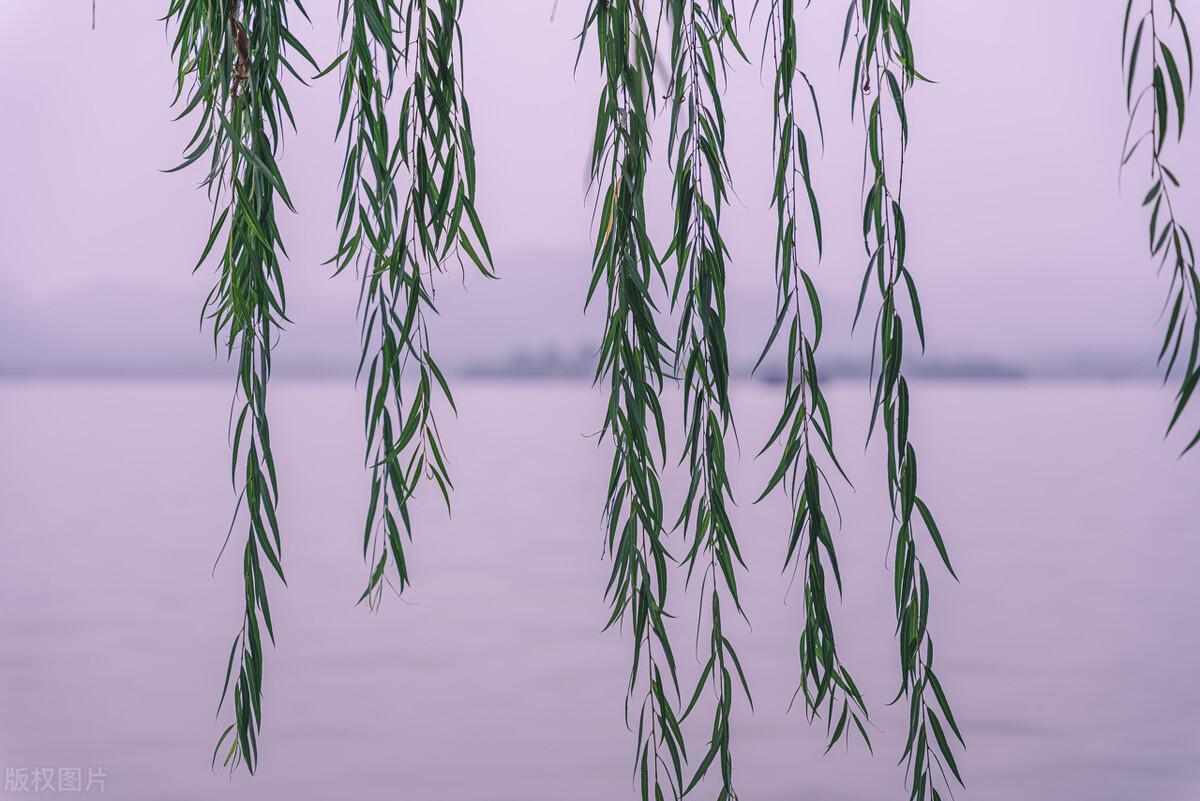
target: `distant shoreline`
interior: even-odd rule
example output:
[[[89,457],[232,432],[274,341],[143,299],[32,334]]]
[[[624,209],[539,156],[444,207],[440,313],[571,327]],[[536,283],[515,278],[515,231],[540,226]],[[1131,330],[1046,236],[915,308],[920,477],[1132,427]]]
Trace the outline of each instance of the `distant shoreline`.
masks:
[[[1161,383],[1161,377],[1148,372],[1087,370],[1012,370],[1008,371],[921,369],[911,369],[907,376],[913,382],[1005,383],[1082,382],[1117,383]],[[72,369],[0,370],[0,382],[11,383],[44,381],[117,382],[225,381],[233,378],[232,368],[221,367],[210,370],[106,370]],[[576,373],[532,373],[472,370],[446,370],[448,376],[456,381],[472,383],[592,383],[592,375]],[[337,370],[299,370],[283,368],[275,371],[273,378],[285,381],[343,382],[353,384],[356,378],[349,372]],[[829,385],[869,380],[866,370],[832,370],[823,373],[819,380]],[[780,386],[786,378],[780,373],[750,375],[740,373],[733,376],[734,383]]]

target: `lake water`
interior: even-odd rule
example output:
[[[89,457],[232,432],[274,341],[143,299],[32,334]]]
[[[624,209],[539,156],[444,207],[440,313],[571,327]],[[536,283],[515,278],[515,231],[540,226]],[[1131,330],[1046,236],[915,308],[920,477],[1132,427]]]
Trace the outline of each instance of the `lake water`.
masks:
[[[365,577],[359,539],[368,486],[361,462],[359,399],[347,383],[279,380],[272,399],[288,586],[271,592],[278,644],[267,657],[260,775],[228,777],[207,764],[219,726],[213,716],[230,639],[240,619],[238,563],[230,558],[210,574],[231,510],[225,429],[231,386],[223,381],[9,382],[0,387],[0,765],[103,768],[107,796],[122,799],[400,799],[404,801],[590,801],[633,798],[632,736],[624,727],[621,705],[629,651],[621,633],[599,631],[606,616],[600,518],[609,453],[588,436],[601,417],[602,398],[579,383],[458,383],[460,418],[442,420],[457,488],[452,519],[429,496],[417,508],[411,598],[386,600],[378,615],[353,606]],[[921,452],[922,484],[949,541],[962,584],[937,577],[932,621],[941,675],[968,738],[960,801],[1189,801],[1200,798],[1200,454],[1181,461],[1162,435],[1170,398],[1151,383],[931,383],[916,389],[914,435]],[[780,571],[788,509],[780,496],[752,505],[772,465],[752,458],[777,413],[777,388],[744,384],[734,396],[744,454],[732,472],[740,503],[734,519],[752,571],[742,579],[751,625],[732,629],[755,693],[756,710],[737,709],[734,774],[744,801],[901,799],[904,710],[886,706],[896,682],[881,454],[863,450],[867,389],[854,381],[830,387],[841,451],[855,489],[838,489],[845,523],[839,535],[847,589],[837,614],[843,655],[867,695],[876,725],[874,759],[858,746],[822,757],[821,733],[786,708],[795,682],[799,600]],[[685,676],[697,674],[689,627],[698,601],[694,593],[681,602],[677,649]],[[694,749],[703,748],[706,718],[689,730]]]

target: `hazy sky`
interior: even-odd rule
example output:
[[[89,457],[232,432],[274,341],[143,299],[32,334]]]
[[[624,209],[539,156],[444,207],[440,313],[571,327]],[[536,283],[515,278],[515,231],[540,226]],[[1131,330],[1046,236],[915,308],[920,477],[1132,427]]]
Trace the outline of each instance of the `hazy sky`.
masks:
[[[986,354],[1024,360],[1089,352],[1153,359],[1156,318],[1164,291],[1145,252],[1141,167],[1128,173],[1124,195],[1117,193],[1116,166],[1125,125],[1119,58],[1122,4],[1079,0],[921,0],[912,24],[922,72],[938,81],[911,96],[912,142],[906,184],[911,264],[919,278],[934,355]],[[0,348],[4,363],[29,363],[67,352],[83,360],[208,358],[195,324],[211,275],[189,275],[207,230],[209,204],[195,186],[199,173],[167,175],[191,129],[171,121],[172,66],[158,2],[99,0],[97,30],[93,31],[87,1],[4,0],[0,5],[0,151]],[[464,15],[467,85],[478,145],[480,209],[496,254],[500,283],[447,276],[440,288],[439,346],[451,362],[549,341],[572,347],[595,336],[599,320],[581,318],[591,236],[584,176],[598,86],[591,51],[572,73],[584,0],[561,0],[551,21],[553,0],[470,0]],[[289,138],[282,165],[300,213],[282,217],[292,261],[285,267],[295,327],[285,335],[280,361],[338,360],[355,347],[354,277],[332,280],[322,263],[334,250],[334,219],[341,146],[334,141],[336,79],[289,90],[302,132]],[[859,215],[862,134],[848,118],[849,76],[836,68],[844,4],[821,0],[802,16],[802,64],[818,87],[826,122],[827,149],[814,168],[826,222],[826,255],[816,273],[833,315],[829,350],[861,349],[870,340],[862,331],[851,344],[845,312],[857,291],[863,262]],[[736,198],[725,219],[731,248],[731,339],[737,352],[749,353],[766,332],[773,293],[773,213],[770,209],[770,80],[754,65],[740,64],[728,85],[729,149]],[[296,18],[296,32],[322,62],[336,54],[335,2],[309,3],[313,27]],[[1174,160],[1185,188],[1184,216],[1200,213],[1200,142],[1193,127]],[[651,212],[659,228],[670,219],[668,188],[658,175]],[[762,28],[744,1],[743,37],[757,57]]]

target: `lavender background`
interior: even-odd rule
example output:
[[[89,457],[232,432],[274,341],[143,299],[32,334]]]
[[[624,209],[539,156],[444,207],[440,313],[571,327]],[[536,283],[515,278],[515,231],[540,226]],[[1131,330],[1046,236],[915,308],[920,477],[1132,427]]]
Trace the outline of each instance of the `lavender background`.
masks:
[[[927,0],[913,16],[924,72],[939,82],[914,91],[907,212],[913,234],[910,250],[930,319],[931,359],[993,358],[1055,372],[1085,367],[1143,371],[1156,352],[1156,319],[1164,294],[1145,255],[1141,168],[1131,165],[1124,196],[1117,193],[1117,165],[1125,124],[1119,54],[1122,9],[1085,2],[958,2]],[[0,5],[0,93],[10,114],[0,133],[0,239],[5,243],[0,288],[0,369],[9,372],[193,372],[213,367],[211,347],[194,332],[209,280],[188,273],[205,239],[208,203],[194,187],[198,174],[166,176],[157,171],[175,165],[191,129],[170,121],[173,71],[159,3],[100,1],[94,33],[86,3],[7,0]],[[550,0],[468,3],[464,18],[466,80],[478,142],[480,210],[492,240],[501,282],[444,280],[438,298],[446,311],[436,341],[448,365],[503,358],[517,347],[574,349],[594,342],[600,320],[580,314],[588,272],[591,208],[583,198],[597,90],[595,61],[589,51],[573,72],[583,2],[562,0],[552,21]],[[290,92],[302,134],[289,138],[282,164],[300,213],[282,220],[292,260],[286,274],[295,326],[279,347],[280,370],[345,373],[356,349],[353,276],[331,280],[323,263],[335,249],[334,217],[341,149],[334,141],[337,86],[333,78]],[[815,272],[831,315],[830,356],[862,356],[870,337],[849,338],[848,323],[864,260],[858,221],[861,132],[848,115],[849,77],[837,71],[843,5],[818,2],[802,16],[802,54],[823,103],[828,145],[815,170],[827,228],[825,260]],[[741,361],[752,360],[767,332],[773,294],[769,75],[742,63],[732,72],[728,91],[729,151],[737,197],[728,211],[732,347]],[[322,62],[336,54],[336,3],[313,3],[314,27],[297,20],[297,31]],[[656,228],[669,225],[669,183],[660,159],[651,201]],[[1189,134],[1173,164],[1185,185],[1200,179],[1194,134]],[[757,55],[762,25],[747,17],[746,46]],[[1185,218],[1200,208],[1191,193],[1183,193]]]
[[[599,633],[606,615],[600,515],[609,454],[590,437],[602,416],[603,396],[568,375],[588,359],[602,320],[582,313],[590,243],[585,167],[597,88],[590,54],[572,74],[582,0],[512,0],[474,0],[464,14],[468,76],[480,161],[480,201],[502,280],[442,280],[436,347],[453,370],[461,416],[444,422],[457,490],[452,518],[434,496],[418,499],[413,593],[373,616],[353,606],[366,573],[358,552],[368,488],[361,455],[360,401],[349,375],[357,353],[353,276],[329,279],[338,165],[332,79],[291,91],[302,133],[289,139],[283,166],[301,213],[283,220],[292,260],[286,269],[294,326],[281,340],[271,402],[289,585],[271,592],[279,643],[268,659],[261,775],[229,778],[208,768],[221,671],[240,608],[236,559],[211,570],[232,510],[226,430],[232,379],[196,326],[210,276],[188,274],[205,236],[208,206],[192,175],[165,175],[191,131],[170,121],[172,67],[158,3],[100,0],[95,32],[86,2],[0,1],[0,398],[0,765],[12,769],[103,766],[108,796],[125,799],[324,799],[338,797],[487,801],[633,798],[632,743],[620,710],[630,644],[620,633]],[[1119,63],[1121,4],[924,0],[913,18],[924,71],[939,82],[915,92],[907,210],[931,339],[925,378],[915,382],[913,435],[922,445],[922,482],[951,544],[962,584],[936,577],[933,621],[941,675],[967,734],[962,801],[1191,801],[1200,795],[1200,594],[1195,506],[1198,463],[1161,438],[1171,399],[1151,376],[1162,290],[1146,257],[1137,168],[1117,193],[1116,164],[1125,122]],[[858,748],[822,756],[821,732],[786,707],[795,681],[800,599],[780,572],[788,508],[781,496],[751,505],[772,465],[753,458],[779,407],[777,386],[739,381],[734,399],[743,449],[732,469],[739,505],[734,519],[751,563],[744,590],[752,625],[735,631],[758,706],[736,712],[738,782],[745,801],[902,798],[903,711],[885,706],[895,688],[882,453],[862,448],[870,401],[865,382],[851,378],[828,389],[851,487],[839,487],[847,593],[837,611],[845,655],[872,704],[876,757]],[[822,98],[828,145],[816,168],[828,246],[817,276],[828,307],[827,362],[861,366],[871,338],[848,331],[862,260],[858,226],[860,135],[845,113],[849,79],[835,69],[844,6],[824,1],[804,14],[802,53]],[[730,155],[738,197],[729,209],[731,341],[740,368],[756,355],[773,306],[769,77],[741,64],[729,80]],[[334,3],[319,3],[298,31],[322,61],[335,53]],[[699,670],[689,650],[696,593],[677,599],[684,680]],[[1174,162],[1185,187],[1200,186],[1194,131]],[[659,226],[669,223],[669,187],[659,167],[651,203]],[[668,502],[678,504],[682,476],[667,471]],[[688,730],[699,748],[705,722]]]

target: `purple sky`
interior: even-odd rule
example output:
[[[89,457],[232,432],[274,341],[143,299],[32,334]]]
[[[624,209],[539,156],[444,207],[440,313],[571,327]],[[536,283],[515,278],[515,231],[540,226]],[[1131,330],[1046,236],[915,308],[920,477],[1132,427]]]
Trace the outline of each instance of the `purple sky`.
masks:
[[[1116,165],[1125,124],[1119,57],[1122,8],[1089,0],[921,1],[912,22],[922,71],[939,82],[911,95],[912,143],[906,184],[911,266],[919,277],[934,356],[983,355],[1026,361],[1098,352],[1152,360],[1162,292],[1145,251],[1141,166],[1128,173],[1124,195],[1117,194]],[[68,350],[100,363],[117,351],[135,358],[205,358],[205,340],[195,334],[197,314],[211,277],[188,272],[207,232],[208,201],[194,186],[200,174],[167,175],[191,129],[171,122],[172,66],[159,3],[99,0],[97,31],[91,31],[88,1],[5,0],[0,5],[0,97],[7,112],[0,133],[0,343],[3,361],[34,362]],[[590,247],[590,206],[584,200],[585,168],[596,98],[595,62],[589,50],[576,76],[572,71],[583,0],[560,0],[556,20],[549,19],[553,0],[473,0],[465,10],[466,74],[479,154],[479,203],[503,281],[443,279],[438,344],[450,363],[551,341],[569,348],[594,339],[599,320],[580,316]],[[283,217],[292,260],[285,270],[296,327],[285,336],[281,361],[339,360],[355,348],[354,277],[328,278],[341,147],[334,142],[336,80],[328,77],[313,88],[290,89],[302,133],[290,138],[282,165],[301,214]],[[844,4],[822,0],[802,16],[802,63],[818,86],[826,122],[827,149],[814,168],[826,223],[826,254],[817,274],[833,320],[827,346],[830,352],[860,352],[870,339],[863,331],[851,342],[846,313],[858,288],[863,260],[858,224],[862,134],[848,119],[848,76],[836,69]],[[725,219],[731,247],[731,341],[744,359],[767,332],[773,294],[769,76],[738,64],[728,85],[729,153],[737,196]],[[296,32],[322,62],[336,54],[335,2],[310,3],[315,27],[297,18]],[[1184,185],[1184,217],[1194,219],[1200,209],[1200,167],[1194,126],[1173,160]],[[660,155],[650,208],[658,230],[670,222],[669,193]],[[743,38],[757,57],[762,25],[745,14]]]

